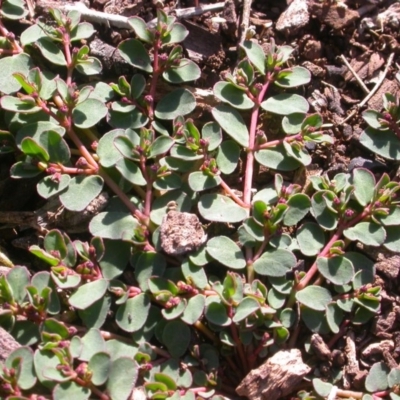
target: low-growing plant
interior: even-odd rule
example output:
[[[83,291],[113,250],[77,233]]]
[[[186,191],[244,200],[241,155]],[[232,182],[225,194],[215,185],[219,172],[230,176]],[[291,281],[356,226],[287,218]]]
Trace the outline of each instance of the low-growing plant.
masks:
[[[144,396],[153,399],[184,399],[229,397],[242,378],[280,348],[296,345],[300,330],[340,336],[349,325],[364,324],[380,310],[380,287],[374,283],[374,263],[351,244],[355,242],[396,251],[400,249],[398,184],[385,174],[378,178],[362,167],[333,177],[313,176],[305,186],[285,181],[282,175],[275,171],[273,183],[257,184],[255,179],[261,168],[287,173],[311,164],[308,148],[331,145],[333,138],[324,132],[322,116],[310,113],[307,100],[292,90],[311,81],[309,71],[299,66],[287,66],[294,48],[276,45],[272,39],[267,50],[251,39],[241,45],[242,57],[235,69],[214,86],[213,93],[219,103],[208,111],[211,121],[195,121],[189,117],[196,107],[196,99],[190,90],[179,84],[197,80],[201,74],[199,67],[185,56],[181,43],[189,32],[177,20],[158,9],[156,26],[150,27],[139,16],[128,19],[136,38],[124,40],[118,47],[123,58],[135,69],[131,77],[120,76],[116,83],[87,82],[84,77],[101,73],[101,62],[90,55],[88,44],[81,44],[96,32],[73,11],[65,15],[52,8],[53,24],[38,22],[24,31],[18,41],[0,22],[2,54],[0,68],[6,72],[0,80],[2,114],[7,128],[1,131],[2,153],[14,152],[17,159],[10,172],[15,179],[38,177],[37,193],[45,199],[57,197],[66,210],[81,212],[104,190],[114,194],[103,211],[94,216],[89,225],[90,242],[70,238],[67,233],[56,229],[45,232],[43,244],[29,247],[47,268],[30,276],[26,267],[16,266],[0,279],[1,324],[24,346],[10,354],[1,371],[0,395],[8,399],[67,398],[127,399],[135,386],[143,386]],[[3,1],[2,18],[21,18],[25,13],[21,0]],[[172,90],[158,100],[159,79],[167,80]],[[275,133],[270,127],[271,119],[281,124]]]

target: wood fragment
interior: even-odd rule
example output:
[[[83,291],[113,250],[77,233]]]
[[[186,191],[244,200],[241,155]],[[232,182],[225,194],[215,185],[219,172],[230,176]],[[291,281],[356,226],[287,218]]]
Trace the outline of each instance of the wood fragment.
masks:
[[[249,28],[250,14],[251,10],[251,6],[252,0],[243,0],[243,6],[241,22],[240,27],[240,37],[239,44],[242,44],[246,39],[246,35]]]
[[[370,91],[366,86],[362,80],[358,75],[356,71],[355,71],[347,60],[345,56],[342,54],[340,57],[344,63],[353,75],[359,85],[364,92],[364,93],[369,94],[370,92]]]
[[[329,360],[333,357],[332,356],[331,352],[328,346],[324,341],[322,337],[318,334],[313,334],[311,337],[311,347],[314,352],[319,359],[324,360]]]
[[[61,3],[57,1],[47,0],[37,0],[37,7],[43,11],[48,11],[49,8],[56,8],[62,11],[68,12],[71,11],[76,11],[80,12],[83,19],[87,21],[115,27],[115,28],[132,30],[132,28],[128,21],[129,18],[121,15],[106,13],[90,9],[82,2],[78,1],[73,3]],[[201,15],[207,12],[212,12],[221,11],[224,7],[224,2],[220,2],[213,4],[206,5],[199,7],[193,7],[178,9],[166,9],[167,14],[175,14],[178,19],[186,19],[194,16]],[[153,19],[146,24],[149,26],[154,26],[157,19]]]
[[[22,346],[6,331],[6,330],[1,327],[0,328],[0,362],[4,363],[6,359],[12,351]]]
[[[307,374],[311,371],[311,368],[303,362],[300,350],[296,349],[289,350],[281,350],[268,359],[266,362],[256,369],[252,370],[242,381],[235,391],[241,396],[244,396],[251,400],[278,400],[290,394],[296,386],[303,378]]]

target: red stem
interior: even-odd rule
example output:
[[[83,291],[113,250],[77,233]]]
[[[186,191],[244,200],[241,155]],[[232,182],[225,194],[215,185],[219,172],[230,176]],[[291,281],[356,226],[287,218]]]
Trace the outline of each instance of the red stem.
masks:
[[[226,183],[226,182],[222,180],[222,178],[221,177],[220,185],[231,198],[240,206],[244,208],[249,208],[249,206],[242,201],[232,190]]]
[[[128,197],[107,173],[105,170],[100,167],[98,172],[100,176],[102,176],[107,185],[108,185],[126,206],[128,209],[139,221],[147,226],[149,224],[149,220],[147,216],[142,213],[130,200]]]
[[[349,221],[342,221],[339,225],[338,229],[332,237],[318,256],[315,262],[307,272],[303,279],[295,286],[295,291],[302,290],[311,280],[314,276],[317,271],[317,262],[318,258],[324,257],[329,254],[329,252],[333,244],[340,239],[342,235],[344,230],[354,225],[362,220],[369,215],[371,208],[369,205],[362,213]]]
[[[285,142],[289,142],[287,143],[297,140],[302,140],[302,136],[301,134],[298,134],[290,136],[280,139],[276,140],[261,144],[257,146],[256,150],[266,149],[272,147],[274,147]]]
[[[150,216],[152,199],[152,186],[153,182],[151,178],[149,176],[147,172],[146,165],[146,159],[143,155],[140,158],[140,167],[143,175],[147,183],[146,184],[145,206],[144,207],[144,215],[148,217]]]

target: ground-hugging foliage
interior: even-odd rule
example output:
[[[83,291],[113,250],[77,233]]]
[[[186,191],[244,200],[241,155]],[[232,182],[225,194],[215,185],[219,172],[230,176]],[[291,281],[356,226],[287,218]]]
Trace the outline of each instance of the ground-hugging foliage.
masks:
[[[45,234],[43,246],[33,246],[29,249],[49,267],[31,276],[25,267],[16,266],[0,279],[1,323],[24,346],[10,354],[2,369],[0,395],[6,399],[73,398],[128,399],[134,386],[143,385],[148,399],[183,399],[231,397],[226,387],[235,387],[246,374],[284,346],[295,346],[299,331],[305,326],[309,332],[340,335],[348,324],[364,324],[380,310],[379,286],[374,285],[374,263],[349,245],[357,241],[367,246],[382,246],[391,251],[400,251],[400,211],[397,194],[400,186],[386,174],[376,178],[370,171],[360,168],[349,174],[341,173],[330,179],[326,176],[312,176],[305,187],[285,181],[278,171],[290,171],[310,165],[309,143],[330,147],[335,139],[324,133],[321,115],[309,113],[309,102],[292,89],[308,84],[311,76],[306,68],[287,65],[294,49],[288,46],[276,47],[272,40],[267,52],[251,37],[242,44],[242,57],[236,68],[212,89],[219,104],[211,109],[210,121],[200,126],[190,116],[197,106],[193,93],[179,84],[195,81],[200,77],[200,67],[183,55],[181,43],[188,33],[184,26],[159,9],[156,27],[150,27],[138,16],[128,20],[135,36],[119,44],[120,54],[137,72],[112,84],[90,80],[79,86],[74,82],[99,73],[102,65],[82,42],[96,31],[74,11],[65,16],[52,9],[53,23],[31,25],[18,39],[0,23],[2,53],[0,86],[2,115],[8,129],[0,132],[3,153],[14,152],[17,160],[10,173],[16,179],[40,176],[37,191],[45,200],[57,196],[67,210],[82,211],[104,190],[114,194],[105,209],[90,221],[91,242],[72,241],[64,231],[52,230]],[[359,139],[366,148],[386,158],[399,159],[398,100],[386,95],[384,113],[368,109],[363,116],[369,126]],[[175,212],[197,214],[206,230],[202,241],[188,252],[165,252],[159,229],[173,205]],[[397,400],[398,371],[389,371],[377,363],[366,382],[366,393],[385,391]],[[2,19],[19,19],[25,15],[22,0],[6,0],[2,6]],[[279,139],[269,140],[267,115],[281,116],[282,131]],[[255,176],[260,167],[276,170],[274,183],[256,187]],[[334,384],[315,380],[313,393],[301,394],[302,398],[316,394],[324,397]],[[156,103],[157,83],[162,78],[175,87]],[[240,169],[243,178],[239,186],[230,187],[229,176]],[[46,63],[37,64],[41,56]]]

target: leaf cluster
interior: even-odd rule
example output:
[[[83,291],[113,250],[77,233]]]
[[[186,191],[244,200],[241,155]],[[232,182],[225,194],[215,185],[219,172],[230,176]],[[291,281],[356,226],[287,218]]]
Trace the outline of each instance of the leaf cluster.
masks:
[[[51,10],[54,24],[36,23],[23,32],[18,43],[6,37],[1,44],[5,56],[0,61],[4,74],[0,79],[0,104],[7,130],[1,131],[1,153],[15,153],[16,161],[9,172],[14,179],[37,177],[37,193],[46,200],[58,198],[64,209],[85,213],[104,190],[114,194],[103,211],[93,216],[89,225],[90,240],[73,239],[58,228],[47,232],[41,245],[32,245],[29,251],[41,261],[44,270],[31,276],[25,267],[16,266],[0,279],[1,324],[24,346],[9,355],[0,374],[0,395],[8,399],[32,399],[37,395],[52,393],[55,400],[69,397],[125,400],[136,386],[143,387],[143,396],[152,399],[222,399],[223,388],[238,383],[248,372],[287,344],[300,333],[339,334],[350,324],[364,324],[380,311],[380,287],[375,284],[374,262],[356,250],[352,243],[400,251],[398,184],[387,174],[378,177],[362,167],[333,177],[313,176],[306,188],[285,180],[282,174],[311,165],[310,143],[322,149],[335,141],[324,130],[322,116],[309,112],[309,104],[296,88],[309,83],[311,74],[301,66],[287,67],[294,49],[271,42],[267,52],[255,41],[245,40],[238,66],[212,89],[218,104],[211,109],[205,124],[190,117],[197,105],[193,92],[179,84],[198,80],[201,68],[185,57],[181,43],[189,32],[177,20],[158,9],[156,26],[148,26],[139,16],[128,19],[135,36],[119,44],[120,55],[136,70],[131,77],[122,76],[109,84],[84,79],[101,72],[101,63],[89,54],[89,47],[81,42],[95,34],[91,24],[80,21],[80,13]],[[364,118],[369,125],[359,140],[368,148],[381,155],[394,154],[398,108],[395,98],[386,94],[386,113],[364,112]],[[190,215],[195,227],[207,231],[200,244],[188,246],[192,238],[179,235]],[[167,252],[162,242],[167,219],[176,218],[176,225],[167,232],[178,246],[195,250],[184,252]],[[9,0],[2,3],[2,18],[20,18],[24,13],[21,0]],[[274,181],[258,187],[254,174],[262,167],[274,171]],[[393,137],[385,154],[376,140],[367,145],[369,135],[389,135]],[[157,85],[160,78],[171,84],[171,91],[158,100]],[[266,123],[271,117],[280,120],[279,134],[274,136]],[[242,185],[230,187],[233,174],[240,174]],[[37,56],[45,59],[48,70],[34,64]]]

